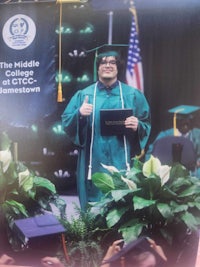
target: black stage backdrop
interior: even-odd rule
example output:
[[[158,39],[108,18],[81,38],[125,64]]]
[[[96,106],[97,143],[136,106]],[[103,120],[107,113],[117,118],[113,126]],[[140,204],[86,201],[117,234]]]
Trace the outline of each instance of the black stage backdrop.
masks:
[[[153,0],[149,1],[145,0],[137,1],[136,3],[138,14],[140,33],[140,41],[143,59],[144,78],[145,88],[145,93],[150,103],[152,114],[152,130],[151,141],[159,131],[172,127],[172,116],[166,110],[182,104],[189,105],[195,105],[200,106],[200,78],[199,74],[200,66],[200,2],[196,0],[188,1],[190,0],[176,1],[169,0],[159,1]],[[199,127],[199,121],[196,121],[196,125]]]

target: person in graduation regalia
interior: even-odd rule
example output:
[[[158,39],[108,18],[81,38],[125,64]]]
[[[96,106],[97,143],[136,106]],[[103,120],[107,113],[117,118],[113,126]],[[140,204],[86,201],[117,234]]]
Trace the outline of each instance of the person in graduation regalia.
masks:
[[[195,168],[192,172],[192,175],[197,176],[195,177],[200,178],[200,131],[199,124],[200,107],[198,106],[186,105],[182,105],[178,106],[168,110],[168,112],[173,114],[173,127],[163,131],[159,132],[155,139],[154,140],[149,146],[145,155],[145,160],[149,159],[152,153],[155,144],[157,140],[159,140],[168,136],[180,136],[184,137],[188,139],[192,142],[194,148],[196,160]]]
[[[122,249],[120,243],[121,245],[122,240],[118,240],[114,241],[107,251],[102,262],[101,267],[164,267],[168,260],[166,256],[164,251],[161,246],[156,244],[154,240],[148,237],[142,236],[137,239],[131,241],[128,243],[123,245]]]
[[[102,165],[114,166],[120,170],[126,170],[130,168],[131,158],[138,154],[144,149],[149,137],[151,128],[150,121],[150,111],[148,103],[143,93],[137,89],[129,86],[118,80],[118,74],[121,64],[119,53],[115,51],[108,51],[103,53],[99,54],[96,61],[98,74],[98,81],[84,89],[76,92],[65,109],[62,115],[62,121],[63,127],[67,135],[74,144],[78,146],[79,150],[79,154],[77,168],[77,186],[81,208],[86,208],[88,202],[94,202],[99,200],[102,194],[92,183],[90,176],[96,172],[106,172]],[[133,115],[126,118],[124,124],[127,130],[127,134],[118,134],[106,135],[102,135],[100,121],[100,110],[105,109],[128,109],[132,110]]]

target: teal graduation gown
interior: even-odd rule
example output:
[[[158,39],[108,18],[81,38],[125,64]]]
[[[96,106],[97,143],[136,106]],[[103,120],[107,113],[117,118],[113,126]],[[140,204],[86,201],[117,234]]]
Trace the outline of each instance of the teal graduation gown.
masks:
[[[62,115],[62,122],[64,130],[69,138],[79,149],[77,168],[77,185],[80,203],[82,208],[85,208],[88,202],[99,201],[101,194],[93,184],[91,181],[87,181],[88,168],[90,155],[91,136],[92,128],[92,115],[85,117],[80,117],[79,109],[87,95],[89,98],[89,103],[93,104],[95,84],[92,84],[86,88],[76,92],[65,109]],[[100,109],[117,109],[122,108],[119,83],[115,83],[114,88],[108,89],[104,88],[102,83],[98,82],[95,101],[95,107],[94,130],[92,154],[92,175],[96,172],[105,172],[105,169],[100,165],[102,164],[114,166],[120,170],[126,169],[124,140],[123,136],[102,136],[100,132]],[[143,93],[123,83],[121,83],[124,104],[124,108],[131,108],[133,111],[133,115],[138,118],[139,122],[138,129],[136,132],[132,131],[127,138],[127,152],[129,163],[130,163],[132,157],[139,153],[144,149],[150,134],[150,112],[148,103]]]

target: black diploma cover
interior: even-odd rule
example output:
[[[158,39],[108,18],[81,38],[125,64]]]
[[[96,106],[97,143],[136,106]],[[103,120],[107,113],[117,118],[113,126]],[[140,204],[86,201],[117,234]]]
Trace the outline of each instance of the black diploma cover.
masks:
[[[133,110],[131,109],[101,109],[100,112],[100,119],[101,135],[105,136],[118,135],[123,135],[129,132],[129,129],[126,129],[124,125],[124,122],[126,118],[132,116],[133,114]]]

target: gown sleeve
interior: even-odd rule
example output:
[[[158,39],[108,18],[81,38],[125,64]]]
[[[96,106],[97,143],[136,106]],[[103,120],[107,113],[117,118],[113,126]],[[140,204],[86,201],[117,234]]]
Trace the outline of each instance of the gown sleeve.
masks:
[[[61,117],[62,121],[62,125],[64,130],[65,131],[67,136],[72,142],[73,143],[78,146],[84,146],[86,140],[87,118],[88,117],[82,117],[79,111],[80,107],[82,104],[82,96],[81,91],[78,91],[72,98],[67,106],[64,111]]]
[[[137,105],[136,117],[137,117],[139,121],[138,128],[138,136],[140,148],[141,150],[145,148],[146,145],[150,135],[151,127],[151,122],[150,109],[147,101],[143,94],[144,93],[138,92],[137,95],[136,101]]]

